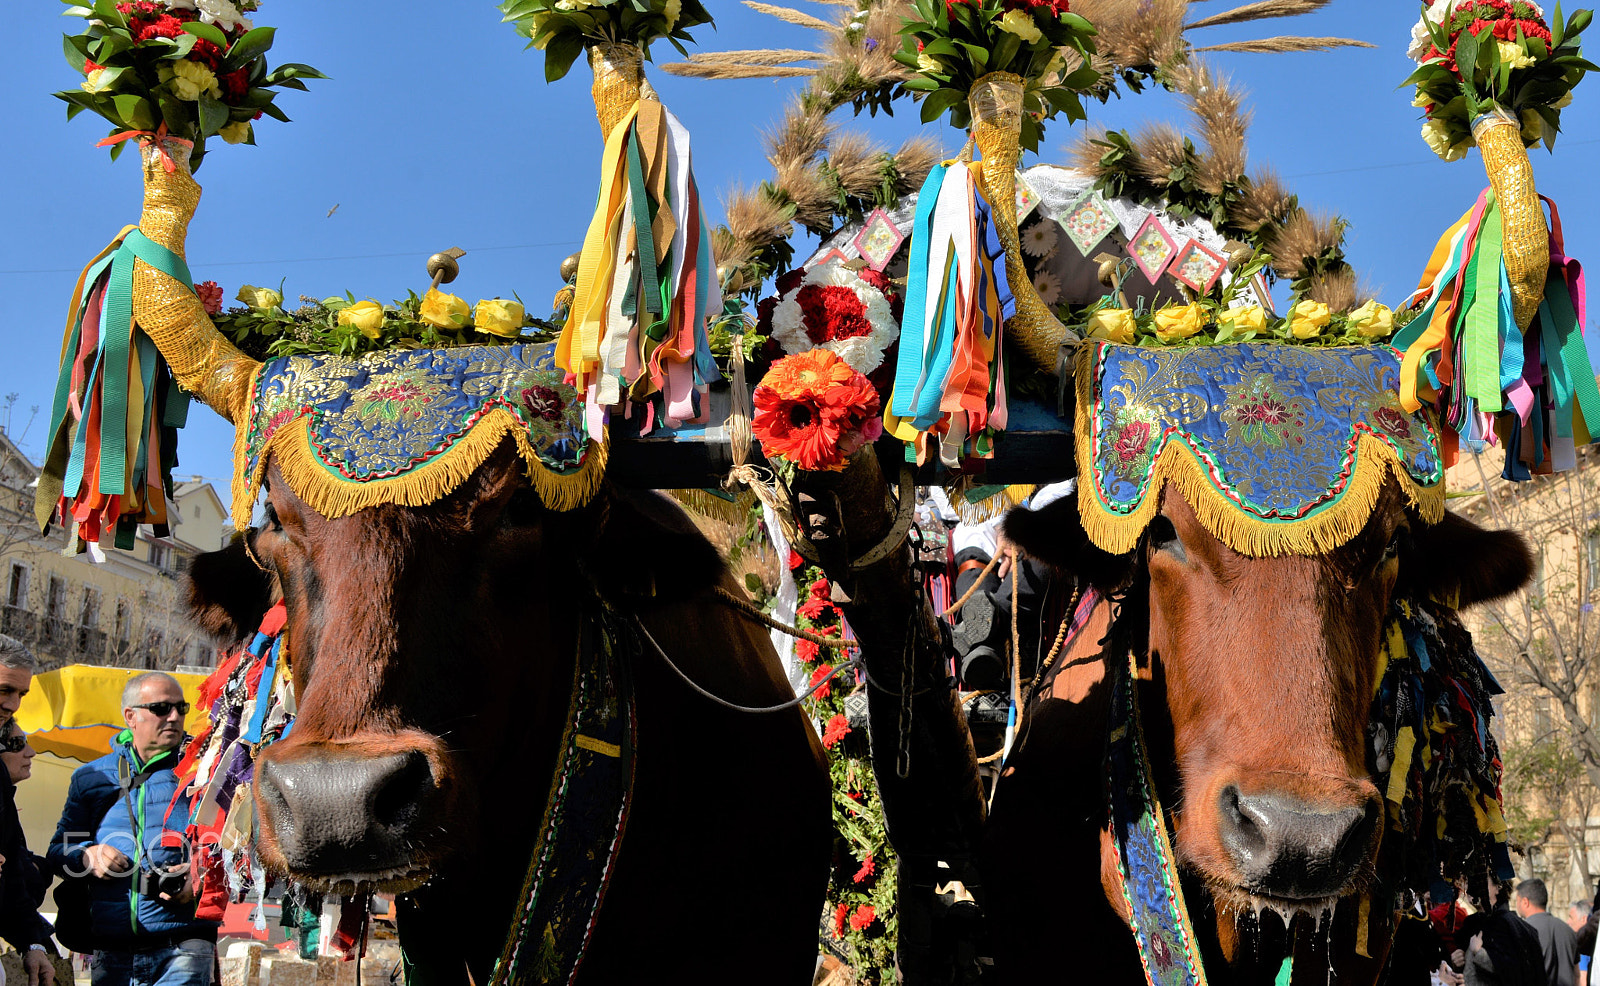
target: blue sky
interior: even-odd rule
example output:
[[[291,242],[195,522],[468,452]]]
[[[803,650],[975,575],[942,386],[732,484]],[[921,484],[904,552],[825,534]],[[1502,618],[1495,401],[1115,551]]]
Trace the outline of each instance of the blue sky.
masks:
[[[333,78],[278,98],[293,124],[260,121],[257,147],[216,146],[198,176],[206,194],[189,236],[188,261],[197,279],[219,281],[230,299],[241,283],[284,287],[287,298],[352,292],[386,301],[425,287],[424,258],[451,245],[468,250],[453,291],[471,300],[517,293],[537,311],[559,286],[559,261],[578,247],[592,207],[601,147],[583,64],[557,85],[544,84],[540,52],[528,51],[489,1],[267,0],[255,21],[280,28],[270,60],[310,62]],[[1485,182],[1479,158],[1443,164],[1421,142],[1409,92],[1394,89],[1412,68],[1404,53],[1417,10],[1403,0],[1340,0],[1313,16],[1203,31],[1201,43],[1281,33],[1351,36],[1377,44],[1377,49],[1289,55],[1210,55],[1249,90],[1254,114],[1250,160],[1275,167],[1308,208],[1346,217],[1348,258],[1382,300],[1395,305],[1413,285],[1438,234],[1469,206]],[[40,409],[21,442],[35,457],[41,451],[67,303],[77,272],[140,208],[139,174],[131,154],[114,163],[94,145],[107,127],[89,113],[67,123],[63,104],[48,94],[81,81],[62,59],[60,35],[82,24],[60,16],[56,0],[7,0],[9,57],[0,61],[0,132],[6,134],[0,168],[6,213],[0,245],[0,296],[5,297],[0,395],[18,394],[10,431],[23,433],[32,404]],[[717,219],[725,190],[770,177],[759,140],[802,80],[685,81],[654,70],[652,82],[695,139],[697,176]],[[1536,184],[1562,207],[1569,254],[1600,265],[1600,231],[1591,162],[1600,151],[1600,80],[1579,87],[1554,155],[1534,151]],[[815,35],[726,0],[707,0],[718,30],[701,32],[701,48],[812,47]],[[202,475],[226,485],[232,430],[199,406],[181,439],[179,476]],[[1187,122],[1173,99],[1158,92],[1089,107],[1093,121],[1128,128],[1147,118]],[[896,117],[840,121],[892,145],[921,127],[908,103]],[[1074,130],[1057,123],[1046,134],[1039,161],[1063,162]],[[953,154],[962,136],[942,123],[930,128]],[[800,1],[799,6],[827,17],[832,8]],[[1230,0],[1209,0],[1196,10],[1222,10]]]

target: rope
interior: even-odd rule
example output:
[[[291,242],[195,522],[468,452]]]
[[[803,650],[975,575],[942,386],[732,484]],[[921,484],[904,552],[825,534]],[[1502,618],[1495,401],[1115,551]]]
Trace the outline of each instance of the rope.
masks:
[[[746,616],[771,628],[795,637],[806,640],[831,649],[841,650],[860,646],[856,640],[824,636],[777,621],[762,611],[749,601],[738,596],[721,586],[717,586],[712,588],[719,601],[736,609]]]
[[[962,596],[947,609],[940,614],[940,619],[948,619],[961,610],[968,601],[977,591],[990,573],[998,564],[1003,554],[997,554],[993,556],[982,570],[976,580]]]
[[[721,486],[730,492],[740,485],[747,486],[764,506],[768,507],[778,519],[786,538],[792,545],[803,537],[793,519],[787,497],[779,496],[774,487],[778,477],[769,469],[748,462],[753,439],[752,422],[751,391],[747,384],[743,349],[745,336],[741,333],[733,337],[730,361],[732,402],[729,415],[724,424],[729,437],[732,465]]]
[[[1035,686],[1042,681],[1044,676],[1059,655],[1069,631],[1081,598],[1082,586],[1075,583],[1065,614],[1051,648],[1046,657],[1029,683],[1030,698]]]
[[[745,706],[725,700],[703,688],[674,663],[637,617],[633,615],[632,620],[636,628],[666,665],[674,672],[692,689],[705,698],[730,710],[752,714],[764,714],[782,711],[795,707],[810,697],[845,669],[862,667],[860,656],[855,656],[837,665],[825,676],[804,693],[789,701],[769,706]]]

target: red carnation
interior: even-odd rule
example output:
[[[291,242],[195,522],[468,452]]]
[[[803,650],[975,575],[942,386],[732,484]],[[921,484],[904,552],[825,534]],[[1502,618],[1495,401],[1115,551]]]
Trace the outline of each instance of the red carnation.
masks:
[[[168,14],[160,14],[149,20],[134,18],[131,23],[134,39],[138,42],[144,42],[157,37],[172,39],[182,34],[182,22],[175,17]]]
[[[849,288],[836,285],[809,284],[801,288],[796,298],[802,312],[802,323],[807,336],[813,344],[819,346],[828,342],[869,335],[874,329],[866,314],[866,308],[854,291]]]
[[[225,73],[218,77],[223,92],[224,100],[231,104],[241,102],[248,93],[250,73],[248,69],[239,69],[232,72]]]
[[[820,657],[820,645],[812,641],[799,637],[796,642],[796,655],[802,664],[812,664]]]
[[[849,920],[850,927],[858,932],[865,929],[875,922],[875,909],[871,904],[859,906]]]
[[[224,56],[223,50],[218,46],[204,39],[197,38],[188,60],[203,64],[215,71],[220,65]]]
[[[876,873],[874,856],[869,855],[853,877],[853,882],[859,884]]]
[[[822,743],[825,748],[830,748],[845,737],[851,730],[846,716],[842,714],[834,714],[826,724],[822,738]]]
[[[200,299],[204,309],[208,315],[215,315],[220,313],[224,297],[223,291],[216,281],[208,281],[193,285],[195,292]]]
[[[814,581],[810,586],[808,591],[811,598],[818,599],[831,599],[831,586],[826,578],[822,577]]]

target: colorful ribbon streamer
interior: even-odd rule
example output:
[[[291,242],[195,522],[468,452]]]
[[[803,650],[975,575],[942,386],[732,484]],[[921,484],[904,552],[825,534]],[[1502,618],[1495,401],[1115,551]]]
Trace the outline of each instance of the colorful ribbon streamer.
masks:
[[[1502,441],[1507,450],[1504,478],[1518,480],[1575,467],[1577,446],[1591,443],[1600,431],[1600,393],[1582,335],[1586,313],[1581,265],[1565,255],[1559,211],[1549,199],[1551,261],[1538,313],[1525,333],[1518,330],[1504,254],[1500,206],[1493,191],[1486,188],[1474,206],[1440,238],[1411,302],[1423,301],[1421,311],[1393,340],[1402,351],[1401,405],[1413,412],[1426,402],[1439,406],[1444,427],[1469,451],[1476,452]]]
[[[77,537],[85,544],[97,544],[104,534],[114,530],[116,548],[132,549],[138,524],[155,524],[157,536],[167,535],[167,501],[172,491],[171,470],[176,464],[176,432],[186,421],[189,398],[177,386],[162,356],[134,318],[133,281],[135,261],[141,261],[188,286],[192,279],[183,259],[130,225],[85,270],[74,291],[53,404],[49,446],[36,500],[36,516],[42,527],[53,521],[74,524]]]
[[[710,232],[693,175],[689,133],[683,125],[655,99],[640,99],[610,134],[603,157],[599,201],[581,252],[575,296],[556,354],[557,365],[571,374],[578,389],[585,394],[591,434],[600,435],[611,410],[644,403],[648,432],[658,404],[665,423],[672,428],[703,415],[706,389],[721,376],[710,353],[707,322],[722,313],[723,304],[713,265]]]
[[[980,180],[981,164],[946,161],[932,170],[921,191],[913,227],[903,327],[893,392],[884,416],[885,428],[903,440],[919,444],[924,433],[940,436],[939,458],[949,468],[959,468],[964,459],[993,457],[993,437],[1007,425],[1007,415],[1002,328],[1006,318],[1015,313],[1015,301],[1007,284],[1004,249]]]

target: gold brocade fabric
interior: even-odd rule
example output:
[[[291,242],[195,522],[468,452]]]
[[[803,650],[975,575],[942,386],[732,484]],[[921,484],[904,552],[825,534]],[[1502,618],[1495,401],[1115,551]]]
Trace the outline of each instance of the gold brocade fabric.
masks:
[[[643,53],[637,46],[623,43],[601,43],[589,48],[589,59],[594,78],[592,94],[603,138],[607,138],[640,97],[643,79],[642,70]]]
[[[1015,205],[1015,175],[1020,153],[1020,133],[1023,108],[1023,79],[1011,73],[992,73],[977,80],[969,94],[974,140],[982,155],[982,176],[998,233],[1005,251],[1007,280],[1016,302],[1016,313],[1005,325],[1010,338],[1040,367],[1052,373],[1056,370],[1059,345],[1070,337],[1068,331],[1039,296],[1026,272],[1021,250]]]
[[[193,289],[136,260],[133,282],[133,317],[167,361],[179,385],[233,423],[240,421],[249,397],[250,379],[259,364],[238,350],[214,326]],[[187,226],[197,206],[202,191],[188,170],[190,146],[185,141],[167,140],[163,143],[175,167],[169,173],[154,143],[143,143],[141,150],[145,189],[144,205],[139,227],[148,238],[183,257]]]
[[[1507,111],[1498,109],[1474,122],[1473,133],[1483,157],[1485,169],[1501,208],[1504,260],[1512,292],[1515,321],[1522,331],[1528,328],[1543,298],[1549,262],[1549,234],[1542,206],[1536,190],[1532,168],[1521,135],[1520,125]]]

